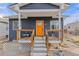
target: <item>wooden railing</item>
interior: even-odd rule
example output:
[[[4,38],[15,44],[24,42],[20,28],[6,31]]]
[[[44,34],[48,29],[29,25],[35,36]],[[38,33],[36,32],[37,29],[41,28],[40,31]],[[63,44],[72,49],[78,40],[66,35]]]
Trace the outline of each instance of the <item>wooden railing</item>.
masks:
[[[20,29],[22,30],[17,30],[17,35],[16,39],[19,40],[31,40],[31,46],[33,46],[34,42],[34,30],[30,29]],[[31,32],[31,36],[30,37],[26,37],[22,38],[21,35],[22,33],[20,32]],[[19,31],[20,33],[20,38],[19,35]]]
[[[59,35],[59,32],[63,32],[63,30],[53,29],[55,30],[46,30],[46,35],[48,39],[52,40],[56,39],[59,40],[63,40],[63,39],[62,35],[61,37],[49,36],[49,34],[47,33],[52,32],[58,32]]]
[[[59,37],[52,36],[48,36],[50,35],[47,33],[52,32],[58,32],[59,35],[59,31],[63,33],[63,30],[53,29],[55,30],[46,30],[46,45],[49,52],[50,45],[53,45],[49,43],[49,40],[63,40],[63,39],[62,35],[61,37],[57,36]]]

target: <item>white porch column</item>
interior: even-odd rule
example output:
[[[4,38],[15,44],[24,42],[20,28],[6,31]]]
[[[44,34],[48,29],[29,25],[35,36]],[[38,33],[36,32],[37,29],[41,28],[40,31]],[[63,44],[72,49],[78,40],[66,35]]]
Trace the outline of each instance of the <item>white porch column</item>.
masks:
[[[64,30],[62,28],[62,21],[61,23],[62,19],[61,21],[62,15],[63,8],[63,4],[64,3],[60,4],[59,15],[59,30]],[[59,32],[59,40],[63,35],[64,34],[60,31]]]
[[[18,25],[19,25],[18,29],[21,30],[21,16],[19,4],[18,5]],[[20,39],[21,32],[19,31],[18,35]]]

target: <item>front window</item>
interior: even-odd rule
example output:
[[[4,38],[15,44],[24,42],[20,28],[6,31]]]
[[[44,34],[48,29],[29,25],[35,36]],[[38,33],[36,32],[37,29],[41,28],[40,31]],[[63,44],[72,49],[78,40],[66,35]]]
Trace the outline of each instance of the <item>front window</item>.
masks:
[[[50,21],[50,29],[58,29],[59,27],[59,22],[57,21],[52,21],[54,20]]]
[[[55,20],[51,20],[50,23],[50,29],[59,29],[59,21]],[[59,32],[57,31],[53,32],[55,31],[51,31],[47,34],[49,34],[49,36],[54,37],[59,37]]]

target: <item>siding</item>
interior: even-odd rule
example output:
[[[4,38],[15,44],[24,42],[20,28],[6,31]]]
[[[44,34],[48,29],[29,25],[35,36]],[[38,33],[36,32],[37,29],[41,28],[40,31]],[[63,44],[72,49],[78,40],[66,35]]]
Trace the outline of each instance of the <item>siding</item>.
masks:
[[[9,22],[9,40],[15,40],[16,38],[16,30],[13,30],[12,27],[13,26],[12,23],[13,20],[10,19]]]
[[[0,21],[0,39],[6,38],[6,35],[8,35],[8,24],[9,23]]]
[[[25,29],[35,29],[35,21],[36,23],[35,18],[29,18],[26,20],[27,19],[22,20],[22,28]]]

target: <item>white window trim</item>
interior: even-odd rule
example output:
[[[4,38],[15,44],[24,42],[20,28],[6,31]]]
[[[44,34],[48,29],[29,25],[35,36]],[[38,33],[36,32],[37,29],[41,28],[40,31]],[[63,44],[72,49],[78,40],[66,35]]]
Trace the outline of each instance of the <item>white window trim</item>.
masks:
[[[13,22],[17,22],[19,21],[16,20],[12,21],[12,30],[18,30],[14,28],[15,23]],[[18,26],[19,28],[19,25]]]
[[[52,23],[54,22],[58,22],[58,20],[51,20],[50,23],[50,29],[52,29]]]

